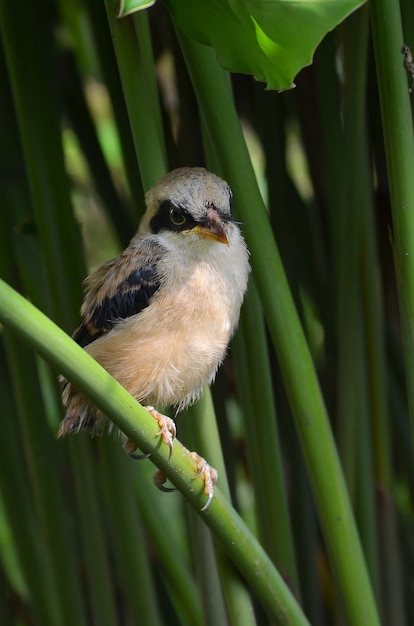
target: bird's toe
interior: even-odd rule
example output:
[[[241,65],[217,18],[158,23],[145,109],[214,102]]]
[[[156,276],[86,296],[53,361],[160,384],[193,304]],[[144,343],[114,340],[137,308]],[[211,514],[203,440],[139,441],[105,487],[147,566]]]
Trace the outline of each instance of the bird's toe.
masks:
[[[123,448],[127,455],[131,458],[137,460],[143,460],[149,458],[151,453],[143,454],[145,453],[139,454],[136,453],[137,447],[136,443],[130,439],[128,439],[123,443]]]
[[[218,477],[218,473],[216,469],[209,465],[205,459],[195,452],[191,452],[190,455],[195,461],[197,465],[197,471],[194,477],[195,478],[202,476],[204,481],[204,492],[208,497],[206,504],[202,507],[201,511],[206,511],[209,507],[212,501],[214,494],[214,487],[217,482]]]
[[[160,429],[156,436],[161,436],[162,440],[164,444],[168,445],[169,449],[169,457],[171,457],[173,449],[173,442],[176,436],[176,427],[173,419],[158,412],[154,407],[150,406],[146,406],[145,408],[150,415],[156,420],[158,424]]]
[[[153,478],[154,483],[156,487],[160,490],[164,492],[172,492],[176,490],[174,487],[169,487],[165,486],[165,483],[167,479],[166,475],[160,470],[158,470],[158,471],[154,473]]]

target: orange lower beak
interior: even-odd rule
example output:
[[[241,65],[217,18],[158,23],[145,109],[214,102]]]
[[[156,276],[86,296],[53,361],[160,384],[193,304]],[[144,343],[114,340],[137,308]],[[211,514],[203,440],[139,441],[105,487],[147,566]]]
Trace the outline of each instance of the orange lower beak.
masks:
[[[205,238],[217,241],[229,245],[229,240],[227,234],[223,225],[221,225],[219,229],[217,224],[211,227],[209,226],[197,226],[187,232],[190,234],[196,234],[201,238]]]

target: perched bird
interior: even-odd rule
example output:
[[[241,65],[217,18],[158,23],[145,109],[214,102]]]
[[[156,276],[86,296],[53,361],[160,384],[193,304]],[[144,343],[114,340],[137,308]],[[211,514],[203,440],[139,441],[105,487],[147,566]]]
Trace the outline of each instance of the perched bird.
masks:
[[[146,193],[146,210],[137,232],[126,249],[116,258],[102,265],[85,280],[86,295],[81,310],[82,321],[72,337],[137,399],[159,423],[163,441],[171,447],[175,432],[174,421],[153,409],[175,405],[177,413],[198,399],[204,386],[211,384],[226,353],[227,346],[238,324],[240,309],[247,286],[249,270],[248,251],[240,230],[231,213],[232,192],[225,181],[200,167],[176,169],[168,174]],[[59,437],[86,429],[92,434],[100,434],[108,420],[72,384],[64,379],[62,399],[67,411],[58,431]],[[205,480],[205,489],[211,502],[216,473],[200,456],[192,453]],[[136,445],[127,442],[127,451],[133,456]]]

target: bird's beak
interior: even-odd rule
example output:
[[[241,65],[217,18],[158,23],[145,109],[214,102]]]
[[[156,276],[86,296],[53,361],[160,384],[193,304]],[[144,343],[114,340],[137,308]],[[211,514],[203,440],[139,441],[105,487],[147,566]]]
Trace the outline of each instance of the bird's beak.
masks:
[[[208,219],[206,223],[202,225],[198,225],[188,231],[188,234],[195,234],[202,238],[212,239],[228,245],[229,241],[225,225],[221,219],[219,214],[215,208],[210,208],[207,213]]]

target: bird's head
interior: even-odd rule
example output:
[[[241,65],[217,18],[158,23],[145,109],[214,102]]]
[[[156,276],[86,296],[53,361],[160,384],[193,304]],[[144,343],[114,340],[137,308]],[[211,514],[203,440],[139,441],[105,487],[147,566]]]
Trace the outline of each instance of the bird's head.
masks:
[[[225,244],[229,244],[229,233],[234,223],[234,219],[231,213],[231,204],[232,194],[229,186],[224,180],[202,168],[179,168],[169,173],[150,189],[146,195],[146,203],[147,209],[140,226],[140,234],[150,232],[155,235],[164,232],[178,233],[184,236],[195,235],[198,239],[211,240]]]

